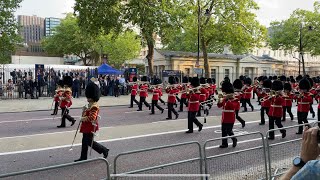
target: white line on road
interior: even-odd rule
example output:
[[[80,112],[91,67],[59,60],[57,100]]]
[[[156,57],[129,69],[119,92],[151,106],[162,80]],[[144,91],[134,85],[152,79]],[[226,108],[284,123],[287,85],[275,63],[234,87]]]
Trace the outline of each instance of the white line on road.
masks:
[[[185,128],[184,130],[180,130],[172,131],[157,133],[141,135],[128,137],[118,138],[109,140],[105,140],[97,141],[101,143],[109,142],[113,142],[125,140],[141,138],[149,137],[154,136],[165,135],[184,132],[187,130]],[[71,146],[69,145],[61,145],[63,146],[58,146],[43,148],[34,149],[18,151],[8,152],[0,153],[0,156],[17,154],[34,152],[50,150],[56,149],[67,148]],[[221,127],[221,125],[218,125],[214,126],[205,127],[202,129],[211,129]],[[258,121],[251,121],[246,123],[246,124],[250,124],[260,122],[260,120]],[[74,148],[75,146],[79,146],[82,144],[80,143],[76,144],[74,144]],[[235,125],[240,125],[240,123],[236,123]],[[14,137],[8,137],[11,138],[16,138]],[[193,130],[197,130],[197,128],[196,128]],[[25,136],[20,136],[23,137],[27,137]],[[33,136],[35,135],[31,135],[29,136]],[[58,133],[63,133],[61,132],[60,132]],[[0,139],[2,139],[1,137]]]
[[[0,124],[6,123],[10,123],[23,122],[37,121],[41,121],[53,119],[53,117],[49,118],[45,118],[37,119],[29,119],[21,120],[7,121],[1,121]],[[61,116],[57,116],[56,118],[55,116],[55,119],[59,119],[60,117]],[[78,118],[81,116],[71,116],[74,117]]]

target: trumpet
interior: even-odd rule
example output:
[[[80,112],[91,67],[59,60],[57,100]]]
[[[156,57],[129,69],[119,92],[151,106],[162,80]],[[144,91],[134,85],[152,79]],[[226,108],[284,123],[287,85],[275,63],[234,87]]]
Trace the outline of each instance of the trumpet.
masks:
[[[157,88],[155,87],[159,86],[163,87],[163,84],[159,84],[157,85],[150,85],[149,88],[152,89]]]

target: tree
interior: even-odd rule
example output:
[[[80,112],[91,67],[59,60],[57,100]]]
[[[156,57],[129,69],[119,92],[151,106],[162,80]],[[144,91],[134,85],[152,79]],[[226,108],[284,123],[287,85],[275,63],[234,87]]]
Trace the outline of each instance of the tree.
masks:
[[[303,74],[306,75],[304,61],[304,52],[308,52],[312,55],[320,55],[320,38],[319,40],[320,32],[320,9],[319,2],[314,3],[314,11],[303,10],[299,9],[295,10],[288,19],[281,21],[276,21],[271,23],[269,38],[268,42],[272,49],[276,50],[280,49],[290,51],[295,51],[300,53],[302,62],[303,70]]]
[[[98,34],[101,29],[107,32],[112,30],[116,31],[120,30],[123,24],[130,24],[136,26],[140,28],[142,38],[146,43],[148,47],[148,53],[146,57],[148,61],[149,73],[150,76],[153,76],[153,60],[155,40],[156,35],[159,33],[161,27],[170,26],[170,23],[173,22],[171,18],[170,13],[168,13],[169,7],[173,6],[177,2],[170,0],[165,0],[161,1],[155,0],[132,0],[128,1],[106,0],[92,0],[89,2],[86,0],[76,0],[76,4],[74,8],[75,13],[79,13],[79,23],[82,28],[83,25],[88,32],[92,32]]]
[[[136,39],[137,35],[130,31],[119,33],[116,37],[114,32],[110,32],[108,36],[101,32],[101,33],[97,35],[93,35],[85,32],[80,28],[77,21],[77,17],[70,14],[61,22],[60,26],[56,27],[56,32],[54,35],[44,39],[42,43],[45,51],[52,55],[57,55],[62,56],[65,54],[72,54],[78,56],[82,60],[84,65],[99,65],[101,53],[108,54],[108,62],[115,65],[117,67],[119,67],[127,60],[133,59],[139,55],[140,47],[140,41]]]
[[[266,28],[260,24],[256,19],[256,15],[251,11],[258,10],[258,5],[252,0],[221,0],[217,1],[205,0],[199,1],[201,10],[200,21],[200,43],[204,61],[205,77],[209,77],[209,65],[208,54],[209,52],[216,53],[222,53],[224,45],[230,45],[232,51],[236,54],[240,54],[249,52],[251,48],[259,46],[266,36]],[[184,9],[177,19],[184,19],[180,23],[180,28],[175,28],[163,29],[162,32],[161,37],[166,48],[173,50],[190,51],[197,51],[198,15],[198,5],[193,1],[183,0],[188,3],[184,7],[189,10]],[[208,16],[204,16],[205,10],[208,12]]]
[[[14,16],[14,13],[19,6],[22,0],[7,0],[3,1],[0,1],[0,63],[9,63],[10,61],[11,56],[11,52],[14,52],[16,48],[17,44],[21,42],[21,38],[17,34],[18,26],[16,22],[16,20]]]

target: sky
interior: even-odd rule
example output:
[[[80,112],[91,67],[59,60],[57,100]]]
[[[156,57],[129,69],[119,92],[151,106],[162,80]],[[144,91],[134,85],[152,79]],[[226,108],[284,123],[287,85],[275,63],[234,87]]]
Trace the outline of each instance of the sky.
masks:
[[[282,20],[287,19],[294,10],[300,8],[300,9],[313,10],[313,3],[317,0],[254,0],[260,5],[260,9],[257,13],[257,18],[260,23],[268,27],[271,22],[277,20]],[[74,4],[75,0],[24,0],[21,4],[21,8],[17,10],[16,15],[36,15],[40,17],[55,17],[62,18],[66,15],[64,13],[73,12],[72,8]]]

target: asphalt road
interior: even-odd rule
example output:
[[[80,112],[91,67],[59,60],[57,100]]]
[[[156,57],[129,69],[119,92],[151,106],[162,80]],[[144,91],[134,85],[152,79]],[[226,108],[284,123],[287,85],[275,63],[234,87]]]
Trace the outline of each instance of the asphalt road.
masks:
[[[200,133],[196,131],[192,134],[185,134],[184,131],[187,125],[184,119],[188,116],[186,112],[180,113],[179,120],[175,120],[169,121],[165,120],[167,114],[161,114],[158,110],[155,115],[149,115],[149,111],[136,112],[136,108],[130,109],[126,107],[109,107],[101,109],[100,114],[102,116],[101,123],[102,127],[106,127],[121,128],[130,125],[142,125],[146,126],[157,125],[160,133],[149,133],[138,136],[130,135],[122,138],[106,139],[102,139],[102,144],[110,149],[108,160],[110,164],[111,172],[114,170],[114,160],[117,155],[124,152],[173,144],[194,141],[199,142],[202,147],[208,139],[221,138],[219,122],[210,122],[206,124],[204,130]],[[208,172],[214,176],[214,179],[257,179],[263,176],[264,166],[263,162],[262,144],[259,135],[244,136],[238,138],[238,146],[235,148],[220,149],[216,147],[221,144],[221,139],[207,144],[206,155],[211,158],[207,162]],[[77,144],[73,149],[73,151],[69,151],[69,147],[50,147],[46,149],[34,149],[31,151],[20,151],[5,153],[0,153],[0,174],[73,162],[73,160],[78,159],[80,155],[80,146]],[[34,141],[31,135],[42,134],[46,134],[71,131],[76,129],[76,127],[68,127],[64,129],[57,129],[56,126],[59,125],[59,119],[52,120],[51,112],[47,111],[35,111],[37,112],[9,113],[0,114],[0,139],[9,137],[14,140],[18,136],[24,136],[28,137],[28,141]],[[199,150],[197,144],[191,144],[182,146],[132,154],[119,157],[117,164],[117,173],[121,173],[199,157]],[[59,171],[49,171],[33,174],[29,177],[22,177],[22,179],[53,179],[58,177],[52,175],[59,173],[59,179],[102,179],[105,166],[100,162],[85,165],[80,165],[70,168],[59,169]],[[147,173],[159,174],[163,173],[178,174],[198,174],[200,171],[199,161],[195,161],[191,163],[185,163],[164,168],[159,168],[141,173]],[[238,123],[235,125],[234,130],[236,134],[244,134],[259,131],[264,134],[268,129],[268,125],[260,126],[258,124],[260,120],[259,112],[241,114],[248,123],[243,130]],[[274,147],[272,153],[272,159],[282,163],[280,164],[284,166],[290,163],[287,159],[299,154],[299,143],[290,143],[286,145]],[[276,143],[300,138],[301,136],[295,134],[297,129],[295,128],[287,131],[287,137],[283,139],[279,136],[280,132],[276,132],[277,138],[270,143]],[[221,116],[221,112],[216,106],[210,112],[210,116]],[[296,121],[287,120],[283,126],[288,126],[297,125]],[[181,126],[176,130],[167,130],[171,125],[177,123]],[[80,114],[80,110],[71,110],[71,115],[75,116]],[[91,158],[101,157],[102,156],[93,151]],[[219,155],[235,152],[232,155],[219,157]],[[258,148],[243,152],[236,152],[249,148]],[[133,134],[132,129],[125,133]],[[150,177],[140,178],[138,179],[151,179]],[[192,177],[187,179],[200,179]],[[174,179],[172,177],[163,179]],[[139,132],[139,128],[134,130]]]

